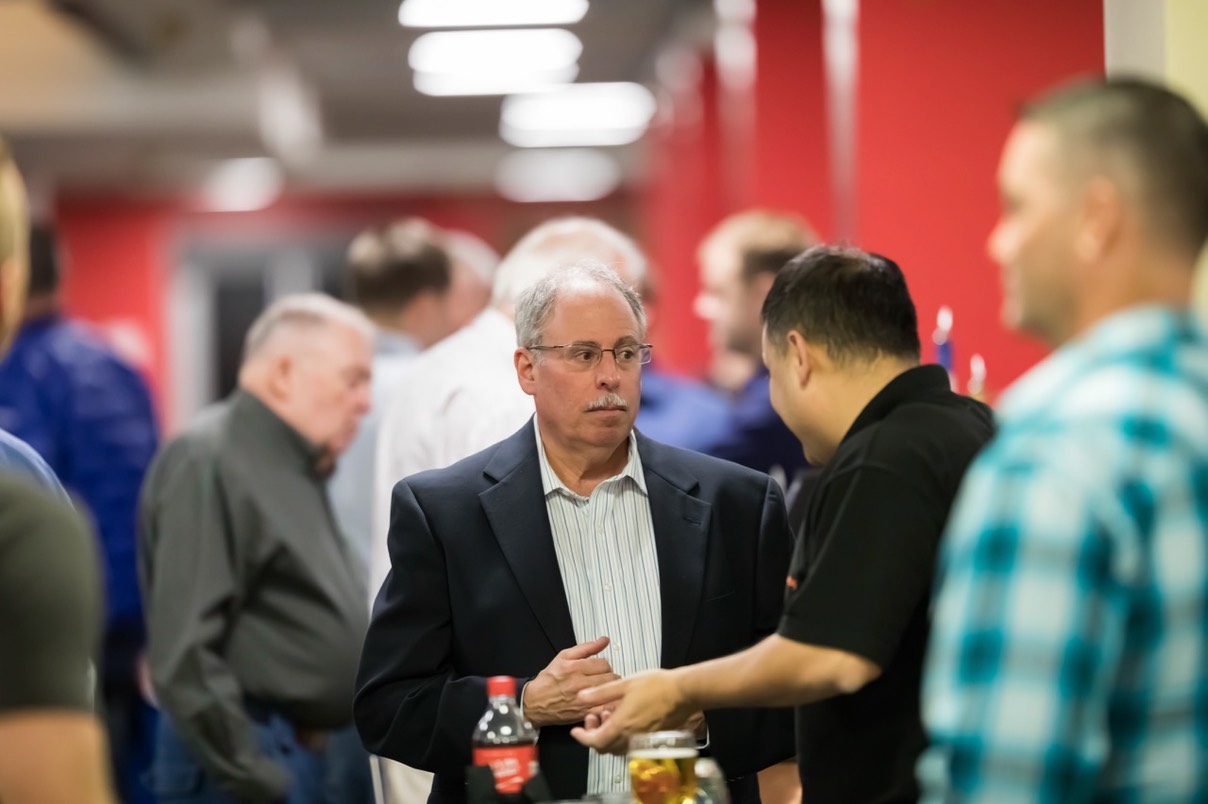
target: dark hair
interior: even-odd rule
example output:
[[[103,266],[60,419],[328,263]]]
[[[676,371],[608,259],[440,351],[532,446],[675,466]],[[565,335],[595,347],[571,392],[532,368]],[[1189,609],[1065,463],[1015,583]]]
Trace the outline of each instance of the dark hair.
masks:
[[[1117,78],[1084,80],[1057,88],[1025,105],[1019,114],[1020,119],[1054,126],[1063,148],[1069,153],[1089,157],[1098,169],[1106,165],[1108,159],[1121,160],[1139,181],[1140,201],[1154,227],[1186,251],[1198,255],[1208,238],[1208,127],[1203,118],[1185,98],[1157,84],[1138,78]]]
[[[368,313],[391,313],[400,310],[425,290],[446,291],[451,283],[450,259],[440,244],[439,232],[424,220],[411,219],[362,232],[349,247],[346,287],[349,300]]]
[[[769,342],[781,349],[791,329],[798,331],[806,341],[824,346],[830,358],[841,365],[888,356],[918,361],[920,353],[916,311],[901,270],[895,262],[882,256],[846,247],[822,245],[811,248],[792,259],[778,274],[764,302],[762,316]]]
[[[34,224],[30,229],[29,252],[29,266],[30,270],[27,296],[31,298],[55,293],[59,289],[61,278],[58,244],[54,230],[45,224]]]

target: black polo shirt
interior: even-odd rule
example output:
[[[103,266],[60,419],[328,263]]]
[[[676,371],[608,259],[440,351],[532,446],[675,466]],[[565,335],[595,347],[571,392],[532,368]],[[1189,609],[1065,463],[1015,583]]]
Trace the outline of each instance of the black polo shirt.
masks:
[[[778,633],[797,642],[843,650],[870,659],[882,669],[882,676],[859,691],[796,708],[798,754],[804,801],[812,803],[914,801],[919,796],[913,769],[926,741],[919,713],[920,678],[928,631],[928,612],[937,546],[965,469],[994,431],[990,408],[950,390],[947,373],[937,365],[912,368],[892,380],[860,413],[822,474],[810,498],[790,570],[785,609]]]

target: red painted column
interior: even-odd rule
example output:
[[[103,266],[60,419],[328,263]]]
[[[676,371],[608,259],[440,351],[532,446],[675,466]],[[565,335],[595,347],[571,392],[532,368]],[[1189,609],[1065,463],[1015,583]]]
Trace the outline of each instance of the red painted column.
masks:
[[[999,319],[1000,294],[998,272],[985,253],[985,242],[998,212],[995,177],[1000,150],[1020,101],[1054,82],[1076,74],[1102,73],[1104,62],[1102,1],[1098,0],[928,0],[924,2],[866,0],[860,4],[857,180],[860,245],[892,257],[902,264],[918,308],[926,358],[938,308],[946,304],[954,309],[955,368],[963,386],[972,353],[981,353],[987,361],[989,391],[998,391],[1042,357],[1040,347],[1004,330]]]
[[[643,199],[643,230],[641,236],[657,280],[657,300],[651,337],[659,367],[687,374],[702,376],[708,355],[706,327],[691,309],[699,287],[695,254],[698,243],[713,224],[729,212],[718,110],[718,83],[712,62],[706,59],[701,61],[697,81],[671,100],[669,114],[646,136],[648,176]]]
[[[822,238],[832,236],[834,228],[827,122],[827,111],[822,30],[823,18],[821,0],[757,0],[754,27],[756,42],[753,205],[769,209],[795,212],[805,217]]]

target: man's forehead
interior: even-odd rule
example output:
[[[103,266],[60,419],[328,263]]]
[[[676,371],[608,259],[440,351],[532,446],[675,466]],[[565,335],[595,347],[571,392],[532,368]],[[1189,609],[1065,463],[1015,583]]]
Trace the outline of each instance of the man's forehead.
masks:
[[[1004,146],[1001,164],[1003,170],[1010,168],[1016,169],[1033,168],[1055,156],[1058,143],[1057,131],[1051,126],[1040,122],[1023,120],[1017,123],[1011,132]]]

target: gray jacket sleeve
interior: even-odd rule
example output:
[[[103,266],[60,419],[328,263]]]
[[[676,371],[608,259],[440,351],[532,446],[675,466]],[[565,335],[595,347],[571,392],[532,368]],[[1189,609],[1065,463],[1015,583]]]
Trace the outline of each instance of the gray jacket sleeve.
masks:
[[[292,783],[287,770],[267,757],[258,747],[256,731],[243,706],[243,692],[221,652],[232,612],[238,602],[237,540],[247,536],[231,518],[217,470],[212,461],[186,454],[173,466],[161,466],[154,500],[142,523],[155,535],[150,541],[145,591],[150,665],[153,683],[161,705],[187,747],[225,792],[241,802],[283,802]]]

